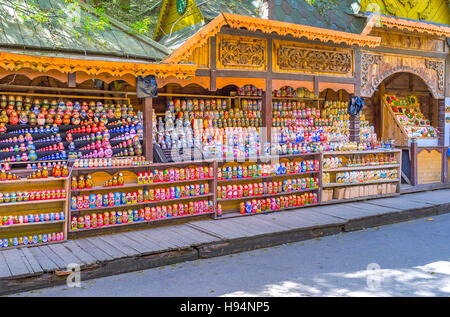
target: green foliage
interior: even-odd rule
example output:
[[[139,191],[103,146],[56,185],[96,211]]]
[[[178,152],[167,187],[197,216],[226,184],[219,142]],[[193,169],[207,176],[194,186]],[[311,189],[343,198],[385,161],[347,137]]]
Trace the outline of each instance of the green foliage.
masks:
[[[64,8],[47,8],[40,5],[40,0],[0,0],[0,4],[5,5],[15,11],[17,17],[23,21],[28,22],[51,25],[53,20],[68,29],[77,37],[84,36],[89,42],[92,38],[92,35],[104,30],[111,26],[111,22],[108,15],[114,18],[128,26],[131,33],[138,34],[143,34],[151,37],[153,26],[156,25],[161,0],[93,0],[85,2],[92,6],[95,17],[88,15],[78,15],[76,11],[86,10],[84,6],[80,4],[78,0],[64,0],[65,4]],[[69,23],[75,24],[79,27],[70,27]],[[70,21],[67,21],[67,16],[71,17]]]

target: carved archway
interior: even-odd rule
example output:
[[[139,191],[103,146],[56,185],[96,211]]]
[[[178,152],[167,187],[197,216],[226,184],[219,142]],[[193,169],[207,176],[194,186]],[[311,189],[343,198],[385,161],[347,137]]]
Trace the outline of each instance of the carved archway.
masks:
[[[388,77],[396,73],[411,73],[421,78],[426,84],[435,99],[440,99],[444,98],[445,82],[445,60],[419,57],[415,56],[405,56],[393,54],[378,54],[371,52],[361,52],[361,96],[366,97],[371,97],[374,93],[379,85]]]
[[[438,99],[442,97],[438,93],[434,88],[435,87],[430,86],[426,79],[425,80],[426,77],[420,69],[415,69],[411,67],[406,66],[402,66],[400,67],[396,67],[384,73],[379,76],[373,81],[374,85],[374,87],[370,94],[371,96],[374,93],[376,88],[386,79],[391,76],[395,74],[402,73],[410,73],[417,76],[422,79],[432,94],[434,98]]]

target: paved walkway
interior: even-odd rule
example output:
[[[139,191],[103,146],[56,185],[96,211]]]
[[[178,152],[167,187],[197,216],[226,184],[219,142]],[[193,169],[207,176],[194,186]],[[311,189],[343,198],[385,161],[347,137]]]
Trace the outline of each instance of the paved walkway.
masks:
[[[195,221],[183,224],[80,239],[52,245],[6,250],[0,252],[0,294],[13,292],[64,283],[66,277],[54,273],[66,270],[68,264],[77,263],[81,265],[83,280],[144,269],[158,266],[245,251],[334,234],[440,214],[450,212],[450,189],[404,195],[397,197],[334,205],[307,208],[270,214],[220,220],[207,220]]]

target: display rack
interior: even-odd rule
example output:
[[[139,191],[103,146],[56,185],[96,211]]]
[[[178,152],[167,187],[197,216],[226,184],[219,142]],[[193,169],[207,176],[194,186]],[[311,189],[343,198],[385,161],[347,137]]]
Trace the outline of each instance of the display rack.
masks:
[[[117,166],[106,168],[102,167],[82,168],[73,168],[70,195],[71,206],[70,211],[70,221],[68,221],[68,229],[70,236],[83,232],[97,232],[117,228],[124,228],[141,224],[141,225],[204,216],[210,216],[215,214],[215,193],[213,189],[215,182],[215,175],[214,162],[195,162],[167,163],[122,167]],[[142,199],[132,199],[123,204],[116,200],[112,203],[108,201],[107,205],[102,201],[101,205],[90,205],[86,208],[73,208],[73,203],[77,203],[81,196],[84,204],[85,199],[95,198],[91,195],[101,195],[101,199],[112,193],[136,193],[141,190]],[[102,219],[111,216],[111,212],[115,213],[122,212],[127,212],[126,222],[120,221],[113,222],[111,217],[108,225],[92,226],[92,215],[98,216],[102,214]],[[197,173],[196,168],[204,168],[204,177],[197,175],[188,179],[177,179],[174,172],[188,169]],[[92,183],[92,188],[78,188],[80,176],[86,176],[91,175]],[[118,173],[122,173],[123,185],[111,186],[105,186],[104,182],[116,176],[119,181]],[[145,183],[144,178],[145,172],[155,174],[164,176],[164,181],[157,181],[155,177],[152,182]],[[209,205],[204,207],[202,212],[191,208],[203,201],[208,201]],[[162,192],[167,193],[171,191],[171,196],[157,198],[156,192]],[[184,213],[178,213],[178,205],[183,204]],[[128,220],[129,210],[132,210],[133,221]],[[154,214],[155,209],[161,209],[162,214]],[[86,228],[86,219],[90,219],[91,225]],[[202,184],[204,190],[203,194],[200,190]],[[177,204],[177,212],[172,207]],[[189,196],[185,193],[190,190]],[[177,193],[174,198],[172,193]],[[184,186],[190,186],[189,190]],[[191,191],[195,189],[195,194]],[[166,209],[166,214],[162,211]]]
[[[0,203],[0,235],[1,245],[0,250],[30,246],[43,245],[62,242],[67,240],[68,197],[69,193],[69,177],[52,177],[36,179],[25,179],[32,171],[28,169],[20,169],[14,168],[17,164],[10,171],[21,178],[19,180],[9,181],[0,181],[0,190],[2,197],[2,203]],[[61,190],[65,191],[63,198],[32,200],[31,197],[33,191],[48,191],[49,193],[54,190],[60,190],[60,195],[63,195]],[[55,234],[54,241],[49,235]],[[17,202],[11,202],[13,199]],[[8,199],[10,202],[4,202]],[[9,198],[5,198],[8,194]]]
[[[123,146],[125,138],[132,139],[125,134],[132,129],[137,132],[139,120],[136,115],[132,118],[134,122],[122,122],[122,120],[129,117],[128,111],[132,109],[129,97],[115,97],[84,95],[65,95],[50,93],[35,93],[7,92],[0,92],[1,100],[0,126],[4,130],[0,135],[0,161],[32,163],[36,161],[46,162],[54,160],[67,160],[73,154],[90,155],[95,155],[95,152],[111,151],[115,157],[130,152],[139,155],[142,147],[142,140],[135,140],[125,148]],[[103,126],[108,132],[108,142],[104,144],[94,144],[104,139]],[[104,108],[100,111],[97,102],[104,101]],[[23,138],[15,142],[7,140]],[[120,118],[116,117],[120,110]],[[16,125],[12,120],[16,118]],[[105,116],[99,119],[100,114]],[[75,107],[77,102],[81,103]]]
[[[266,208],[256,212],[242,211],[242,204],[256,203],[256,201],[269,198],[278,199],[296,195],[313,194],[307,197],[313,197],[320,202],[321,175],[321,153],[308,153],[306,154],[255,158],[251,158],[242,163],[234,162],[218,162],[217,197],[217,206],[218,212],[215,219],[223,219],[233,217],[238,217],[279,211],[300,208],[316,204],[313,198],[307,200],[303,203],[296,205],[291,205],[286,201],[284,206],[279,206],[275,208],[266,204]],[[260,172],[255,172],[254,177],[245,177],[245,171],[241,177],[230,178],[229,174],[224,178],[219,177],[223,172],[228,173],[233,173],[233,168],[239,175],[238,169],[245,170],[247,166],[272,165],[271,169],[260,168]],[[281,164],[299,162],[299,169],[302,162],[312,161],[311,169],[300,171],[294,169],[288,173],[276,168]],[[249,184],[258,186],[258,194],[246,195],[245,190],[240,194],[240,186],[244,187]],[[271,182],[280,182],[280,190],[270,192]],[[288,182],[294,180],[304,180],[304,184],[302,188],[302,181],[297,182],[297,188],[287,187]],[[314,170],[314,162],[317,166]]]
[[[362,200],[370,198],[391,197],[400,194],[401,164],[401,150],[379,149],[381,150],[342,152],[323,152],[323,158],[322,187],[321,204],[328,204],[352,201]],[[368,178],[372,174],[372,179]]]
[[[398,97],[394,95],[384,95],[382,103],[383,103],[383,111],[388,123],[384,125],[384,134],[386,138],[394,139],[396,144],[402,146],[410,146],[410,142],[412,138],[416,138],[419,146],[437,146],[438,139],[437,136],[437,132],[434,127],[432,127],[429,121],[421,112],[419,103],[417,101],[417,97],[413,96],[405,97]]]

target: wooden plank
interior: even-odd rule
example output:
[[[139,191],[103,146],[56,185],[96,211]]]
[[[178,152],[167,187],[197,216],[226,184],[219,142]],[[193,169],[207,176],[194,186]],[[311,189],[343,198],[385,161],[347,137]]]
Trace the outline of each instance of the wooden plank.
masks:
[[[51,249],[50,249],[48,245],[43,245],[45,246],[40,246],[38,247],[46,256],[52,260],[58,269],[66,269],[67,267],[67,263],[62,259]]]
[[[116,248],[128,256],[134,256],[139,254],[140,253],[122,241],[117,237],[117,234],[111,234],[113,235],[103,236],[102,236],[97,237],[106,243],[107,243]]]
[[[18,249],[10,249],[3,251],[3,254],[12,276],[23,276],[28,275],[31,273],[33,273],[28,266],[24,262],[24,260],[21,255]]]
[[[135,234],[137,233],[135,232],[124,232],[123,235],[127,237],[130,241],[130,246],[139,251],[142,253],[148,253],[152,252],[157,251],[161,248],[157,245],[147,239],[142,235]]]
[[[90,255],[96,258],[98,262],[102,262],[113,259],[113,257],[85,239],[80,239],[78,240],[74,240],[73,242],[77,245],[83,250]]]
[[[12,273],[11,272],[8,266],[4,257],[3,252],[0,252],[0,278],[9,277],[10,277]]]
[[[226,221],[229,219],[224,220],[211,222],[212,221],[201,221],[189,224],[190,225],[195,228],[198,228],[208,233],[214,234],[224,239],[232,239],[244,236],[250,236],[247,234],[243,233],[239,230],[226,225]]]
[[[245,218],[240,218],[240,219],[245,221],[245,223],[240,222],[235,220],[235,218],[231,218],[224,221],[224,223],[228,225],[238,229],[242,231],[242,233],[247,233],[253,236],[264,234],[266,232],[265,230],[261,230],[261,227],[257,225],[256,226],[251,224],[251,219],[255,217],[247,217]]]
[[[53,245],[49,245],[48,247],[61,258],[64,262],[66,268],[69,264],[73,263],[77,264],[81,266],[82,262],[80,259],[62,244],[55,244]]]
[[[40,265],[31,252],[29,248],[22,248],[18,250],[21,251],[23,258],[24,256],[29,265],[31,269],[34,273],[43,273],[43,271]]]
[[[203,243],[207,242],[220,241],[218,238],[213,236],[197,230],[184,224],[183,225],[171,226],[169,229],[177,232],[191,238],[196,243]]]
[[[400,197],[381,199],[367,201],[368,204],[378,205],[382,206],[395,208],[399,210],[404,210],[422,208],[431,206],[431,205],[425,202],[419,202],[406,199],[408,198],[405,199],[400,196]]]
[[[32,247],[28,249],[30,250],[30,252],[38,262],[44,272],[50,272],[58,268],[58,265],[38,247]]]
[[[172,248],[177,246],[173,244],[167,241],[166,241],[159,239],[155,239],[155,234],[152,235],[151,232],[154,229],[149,229],[145,230],[135,231],[136,234],[141,236],[144,241],[149,244],[156,246],[156,250],[166,250]]]
[[[180,228],[172,228],[172,226],[169,226],[164,228],[165,230],[169,231],[171,235],[175,235],[174,236],[179,242],[185,246],[190,246],[195,244],[199,242],[193,237],[188,234],[184,233],[183,232]]]
[[[98,237],[91,237],[85,239],[90,242],[95,246],[109,255],[113,258],[122,258],[127,256],[127,254],[107,243]]]
[[[119,243],[125,245],[125,248],[130,248],[135,251],[134,255],[142,254],[143,253],[147,253],[147,248],[145,248],[142,244],[135,241],[136,240],[131,239],[124,233],[120,233],[112,236],[117,240],[115,241],[119,241]]]
[[[178,248],[189,247],[189,244],[187,244],[180,239],[179,235],[169,230],[167,230],[167,227],[162,228],[154,228],[151,232],[158,235],[160,235],[161,239],[165,240],[173,244]]]
[[[95,264],[98,260],[93,256],[84,250],[73,241],[71,240],[65,243],[64,246],[68,249],[80,259],[84,265],[88,265]]]

